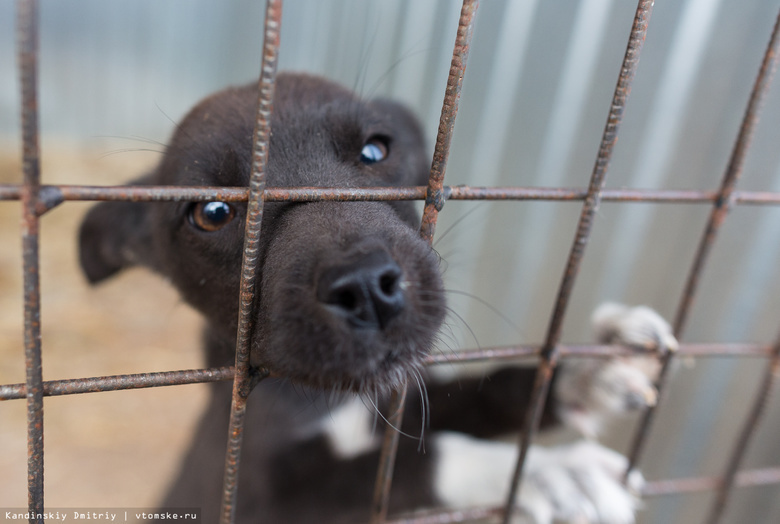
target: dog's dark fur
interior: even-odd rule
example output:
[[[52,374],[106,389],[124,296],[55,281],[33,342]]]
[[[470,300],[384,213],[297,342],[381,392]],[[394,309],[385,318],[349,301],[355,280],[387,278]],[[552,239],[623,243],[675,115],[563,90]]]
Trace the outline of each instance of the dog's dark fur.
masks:
[[[237,522],[321,522],[366,521],[379,454],[375,448],[351,458],[337,457],[318,425],[338,403],[331,392],[350,389],[372,402],[417,372],[422,358],[432,351],[446,310],[437,256],[418,236],[419,219],[412,202],[266,204],[263,218],[260,275],[250,361],[288,379],[263,380],[249,398],[241,460]],[[411,114],[390,101],[362,102],[345,89],[313,76],[284,74],[277,79],[267,175],[267,186],[396,186],[425,184],[429,165],[422,133]],[[99,203],[87,216],[81,230],[81,263],[90,282],[98,282],[129,266],[144,265],[165,276],[208,321],[204,342],[209,366],[232,364],[236,337],[239,279],[246,204],[234,205],[235,218],[216,231],[201,231],[191,216],[198,209],[188,202],[150,203]],[[178,127],[158,167],[138,184],[245,187],[248,182],[256,100],[255,85],[218,92],[197,105]],[[481,380],[464,379],[455,383],[427,382],[430,420],[427,431],[452,430],[486,438],[518,428],[531,389],[533,369],[505,369]],[[177,479],[164,502],[165,507],[202,507],[204,522],[216,522],[221,498],[222,474],[231,392],[230,383],[213,384],[211,399]],[[402,437],[391,501],[393,511],[439,504],[432,487],[432,468],[438,456],[434,445],[421,453],[418,440]],[[373,301],[351,310],[355,296],[342,301],[331,292],[345,279],[360,288],[348,290],[360,300],[376,270],[391,275],[388,293],[392,311],[385,314]],[[403,431],[418,435],[423,424],[419,392],[413,392]],[[368,141],[378,138],[387,148],[387,158],[374,164],[361,161],[361,150]],[[556,422],[555,402],[547,402],[544,424]]]

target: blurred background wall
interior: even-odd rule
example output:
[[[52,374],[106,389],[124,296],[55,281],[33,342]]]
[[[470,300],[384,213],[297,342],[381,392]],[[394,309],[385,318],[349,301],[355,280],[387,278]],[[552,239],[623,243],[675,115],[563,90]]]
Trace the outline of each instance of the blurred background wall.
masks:
[[[155,162],[174,125],[197,100],[220,87],[255,80],[260,60],[262,5],[261,1],[135,0],[60,2],[41,2],[40,103],[45,183],[114,183]],[[485,0],[480,7],[447,175],[446,184],[585,187],[588,182],[636,6],[628,0]],[[607,187],[716,189],[726,166],[754,78],[779,7],[777,0],[683,0],[657,3],[607,181]],[[443,210],[436,247],[446,261],[446,284],[453,292],[452,347],[542,342],[581,204],[540,202],[506,203],[450,202]],[[431,146],[434,141],[459,10],[456,0],[288,0],[284,7],[280,69],[306,71],[331,77],[369,97],[391,97],[408,103],[423,120]],[[603,203],[565,322],[564,342],[589,342],[588,313],[604,299],[648,304],[671,319],[710,207],[705,205]],[[693,342],[772,342],[777,334],[780,309],[780,209],[741,205],[731,213],[716,244],[683,340]],[[648,479],[718,474],[762,373],[763,361],[708,357],[677,371],[641,464]],[[768,97],[739,189],[780,191],[780,87],[776,83]],[[1,2],[0,9],[0,142],[4,151],[19,152],[19,90],[15,64],[12,2]],[[727,522],[780,522],[780,499],[777,486],[736,490]],[[695,522],[702,519],[710,494],[648,499],[641,523]],[[780,399],[775,397],[744,466],[780,465]],[[610,441],[623,451],[634,429],[630,421],[615,429]],[[76,153],[94,168],[89,176],[60,157]],[[3,180],[11,183],[17,171],[8,167]],[[12,268],[19,261],[5,258],[3,267]],[[52,325],[50,339],[56,348],[57,329]],[[131,293],[121,300],[145,302]],[[73,276],[75,287],[87,285]]]

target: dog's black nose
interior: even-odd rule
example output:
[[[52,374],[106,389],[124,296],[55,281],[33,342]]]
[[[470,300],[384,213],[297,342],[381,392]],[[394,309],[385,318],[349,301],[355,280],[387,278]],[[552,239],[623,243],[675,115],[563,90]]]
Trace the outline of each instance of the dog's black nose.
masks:
[[[317,299],[327,306],[333,313],[342,317],[354,327],[382,329],[404,309],[405,301],[402,283],[403,272],[389,254],[383,251],[376,251],[353,259],[346,263],[328,267],[321,272],[317,282]]]

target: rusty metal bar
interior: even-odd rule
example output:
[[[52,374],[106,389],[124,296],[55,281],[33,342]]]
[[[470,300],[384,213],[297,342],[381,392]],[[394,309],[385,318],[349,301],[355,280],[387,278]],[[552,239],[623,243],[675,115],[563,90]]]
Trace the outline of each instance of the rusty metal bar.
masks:
[[[543,355],[543,345],[517,345],[470,349],[445,354],[431,355],[425,361],[425,366],[443,364],[470,363],[488,361],[494,362],[499,361],[537,358]],[[754,357],[767,357],[772,356],[773,346],[766,344],[684,344],[679,347],[678,353],[682,356],[699,358],[704,357],[733,357],[737,358]],[[558,345],[559,358],[585,357],[592,358],[610,358],[616,356],[628,356],[649,352],[644,349],[610,345]]]
[[[40,155],[38,137],[37,69],[38,47],[38,5],[36,0],[19,0],[17,7],[18,12],[17,27],[18,56],[21,84],[21,114],[24,184],[21,191],[22,209],[23,279],[24,311],[24,332],[27,414],[28,496],[29,522],[43,522],[42,515],[44,508],[44,474],[42,358],[40,317],[39,245],[39,218],[36,211],[40,186]]]
[[[398,391],[394,391],[390,401],[390,412],[387,418],[387,427],[384,433],[372,500],[371,517],[371,523],[381,523],[385,521],[389,507],[390,490],[393,477],[399,439],[404,412],[404,407],[408,390],[407,384],[405,382]]]
[[[247,202],[249,189],[232,187],[150,186],[98,186],[42,185],[38,213],[42,214],[67,201],[129,201],[138,202],[161,201],[206,201]],[[264,201],[271,202],[425,200],[427,192],[426,186],[409,187],[341,188],[304,187],[284,188],[265,188]],[[586,188],[508,187],[442,186],[445,201],[456,200],[527,201],[583,201],[587,195]],[[718,200],[718,191],[650,189],[614,189],[604,188],[601,194],[601,200],[607,202],[626,202],[712,204]],[[731,204],[748,205],[780,205],[780,193],[767,191],[734,191]],[[0,185],[0,201],[21,200],[22,185]]]
[[[432,245],[439,212],[445,203],[443,184],[458,107],[473,31],[476,13],[479,4],[479,0],[463,0],[447,83],[425,199],[425,205],[420,230],[421,238]],[[397,451],[404,411],[404,403],[407,392],[407,384],[405,383],[391,396],[389,409],[393,417],[385,431],[373,497],[371,515],[371,523],[383,523],[387,516],[394,464]]]
[[[705,523],[716,524],[722,520],[730,493],[736,479],[737,471],[743,459],[749,444],[759,425],[767,406],[772,391],[780,374],[780,337],[778,337],[771,359],[767,366],[762,383],[756,395],[755,401],[745,422],[729,459],[722,481],[719,485],[717,494]]]
[[[234,376],[234,368],[230,366],[217,368],[160,372],[107,376],[51,381],[43,382],[43,396],[59,396],[76,394],[137,389],[232,380]],[[0,401],[26,398],[26,384],[11,384],[9,385],[0,385]]]
[[[642,497],[650,497],[700,492],[714,490],[723,484],[724,479],[717,477],[698,477],[694,478],[687,478],[655,481],[647,483],[642,490]],[[740,471],[735,475],[734,486],[739,487],[745,487],[774,484],[780,483],[780,467],[773,467]]]
[[[229,524],[235,521],[235,514],[240,454],[247,398],[251,390],[251,381],[249,360],[252,333],[254,326],[252,316],[259,259],[260,234],[264,203],[265,175],[270,137],[270,128],[280,41],[282,6],[281,0],[267,0],[264,24],[264,38],[261,70],[258,86],[258,102],[252,149],[252,171],[249,182],[249,192],[241,273],[235,371],[223,486],[223,495],[220,524]]]
[[[92,377],[49,381],[43,382],[44,396],[55,396],[148,388],[221,381],[233,380],[235,367],[231,366],[226,367]],[[542,352],[542,345],[519,345],[469,349],[447,354],[429,355],[422,364],[426,366],[448,364],[528,360],[538,358]],[[679,355],[700,358],[715,357],[751,358],[772,356],[774,349],[772,345],[731,343],[733,344],[688,344],[680,345]],[[559,355],[562,359],[573,357],[608,358],[615,356],[625,356],[646,352],[642,350],[620,346],[598,345],[559,345]],[[0,401],[16,400],[26,398],[26,385],[22,383],[0,385]]]
[[[636,72],[653,5],[653,0],[640,0],[637,9],[604,131],[574,240],[559,290],[543,351],[543,357],[538,368],[530,405],[527,410],[519,445],[520,451],[507,500],[504,523],[509,524],[516,506],[523,468],[527,453],[538,427],[553,373],[559,357],[558,343],[560,338],[563,321],[571,293],[590,234],[594,217],[600,204],[603,186],[632,82]]]
[[[732,206],[735,193],[735,187],[739,179],[758,119],[760,110],[777,66],[780,47],[780,13],[779,13],[750,96],[738,135],[716,199],[700,242],[678,307],[673,326],[674,335],[680,340],[698,287],[699,280],[721,226]],[[629,471],[637,465],[658,406],[656,405],[646,410],[633,440],[629,456]],[[671,352],[663,357],[662,366],[656,385],[660,395],[665,389],[673,356]]]

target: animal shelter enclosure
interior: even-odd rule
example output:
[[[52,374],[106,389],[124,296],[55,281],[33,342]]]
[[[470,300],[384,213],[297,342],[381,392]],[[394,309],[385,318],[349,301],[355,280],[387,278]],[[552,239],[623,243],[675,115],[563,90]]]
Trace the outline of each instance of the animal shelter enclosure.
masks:
[[[0,172],[4,244],[23,238],[23,271],[19,259],[2,259],[3,273],[23,276],[24,302],[4,295],[4,310],[17,311],[3,323],[1,409],[27,398],[27,460],[24,475],[3,474],[0,507],[20,507],[19,489],[29,494],[30,512],[48,508],[61,484],[73,483],[79,493],[79,467],[69,464],[44,491],[44,464],[70,452],[66,446],[43,448],[43,429],[76,393],[101,392],[105,419],[121,398],[161,391],[171,404],[143,421],[143,399],[163,406],[165,397],[135,396],[140,409],[100,443],[113,439],[150,456],[169,453],[186,441],[192,421],[178,422],[176,411],[196,409],[201,391],[184,384],[235,380],[234,413],[242,412],[242,385],[251,380],[245,340],[233,368],[203,369],[197,357],[176,348],[198,344],[194,317],[155,283],[132,274],[114,296],[80,290],[78,279],[50,304],[61,325],[47,332],[46,292],[61,285],[60,265],[46,267],[48,243],[75,242],[75,215],[59,215],[71,230],[46,239],[47,219],[90,200],[249,202],[246,251],[257,241],[263,202],[285,201],[410,199],[424,202],[422,234],[444,257],[454,319],[452,349],[430,356],[429,363],[450,372],[457,363],[540,362],[536,394],[518,445],[524,451],[536,436],[539,409],[553,369],[562,358],[612,356],[628,350],[587,343],[587,315],[603,299],[650,304],[672,321],[681,345],[678,353],[665,355],[659,406],[613,430],[607,438],[647,476],[639,522],[775,522],[780,518],[777,438],[780,412],[773,388],[780,364],[777,314],[779,310],[780,182],[780,96],[770,81],[778,60],[777,2],[639,2],[638,6],[604,0],[560,3],[528,1],[456,2],[286,2],[268,1],[268,12],[237,3],[185,13],[181,5],[166,15],[149,7],[79,7],[77,15],[49,2],[21,1],[15,7],[0,5],[7,36],[16,17],[18,73],[4,68],[3,94],[21,84],[21,98],[2,94],[3,113],[21,115],[0,124],[7,141],[23,151],[23,165],[9,161]],[[280,68],[303,69],[335,78],[366,95],[400,98],[422,115],[430,143],[436,143],[428,188],[263,188],[262,173],[277,60]],[[250,188],[114,187],[82,173],[90,162],[73,161],[73,135],[104,133],[159,137],[151,121],[170,128],[187,106],[213,88],[254,76],[262,58],[254,177]],[[212,68],[177,69],[164,76],[166,58],[176,62],[177,33],[147,55],[102,55],[97,41],[71,43],[59,24],[73,28],[101,26],[93,17],[100,9],[165,34],[165,20],[175,19],[192,41],[208,41],[208,50],[187,50]],[[504,507],[411,516],[385,515],[398,432],[387,431],[375,496],[374,522],[455,522],[504,517]],[[123,303],[134,293],[154,297],[171,310],[163,320],[149,314],[150,334],[138,341],[152,352],[113,342],[145,327],[112,324],[152,305]],[[121,169],[111,184],[138,174],[150,164],[115,156],[91,162],[94,170]],[[230,522],[240,439],[227,450],[224,523]],[[89,37],[104,38],[125,53],[136,34],[110,34],[111,19]],[[64,314],[79,300],[94,301],[91,321]],[[201,20],[210,17],[236,40],[224,45]],[[74,433],[72,441],[100,437],[102,420]],[[243,271],[242,295],[251,296],[254,276],[250,255]],[[134,457],[91,475],[134,471]],[[130,64],[147,60],[162,66],[135,64],[137,84],[122,88]],[[4,432],[24,422],[9,410],[0,412]],[[48,143],[69,135],[56,158],[46,159]],[[94,350],[71,360],[67,351],[89,341]],[[508,501],[511,506],[524,463],[522,450]],[[111,502],[115,506],[155,506],[152,499]],[[83,460],[102,444],[86,445],[76,453]],[[142,147],[162,147],[163,137],[142,140]],[[78,56],[95,65],[93,84]],[[229,55],[244,64],[230,68],[219,61]],[[18,233],[9,229],[20,213],[24,224]],[[151,109],[134,122],[138,104]],[[240,435],[240,416],[235,416],[231,432]],[[85,108],[104,97],[104,110]],[[2,444],[3,462],[11,452],[19,449]],[[69,323],[96,334],[77,334]],[[175,388],[112,392],[171,385]],[[56,173],[57,185],[40,181]],[[177,431],[162,432],[176,419]]]

